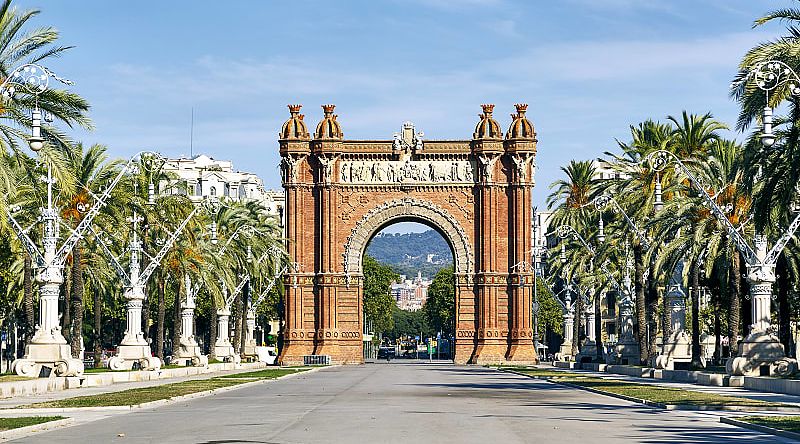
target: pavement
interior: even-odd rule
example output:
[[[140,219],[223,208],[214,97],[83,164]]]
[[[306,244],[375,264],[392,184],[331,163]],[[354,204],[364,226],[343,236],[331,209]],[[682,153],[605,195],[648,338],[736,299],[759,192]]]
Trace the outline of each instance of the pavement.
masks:
[[[396,362],[324,368],[316,372],[259,384],[206,397],[178,402],[151,409],[138,409],[127,412],[95,412],[104,416],[98,421],[86,422],[14,441],[24,443],[222,443],[479,443],[483,444],[544,442],[569,443],[655,443],[718,442],[777,443],[794,441],[720,423],[718,412],[667,411],[534,379],[481,367],[469,367],[440,363]]]

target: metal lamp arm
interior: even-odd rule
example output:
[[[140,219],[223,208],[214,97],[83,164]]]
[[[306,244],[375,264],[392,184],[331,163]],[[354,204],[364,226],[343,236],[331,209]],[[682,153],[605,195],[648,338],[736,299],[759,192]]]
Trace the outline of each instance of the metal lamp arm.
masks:
[[[188,223],[197,212],[200,207],[196,205],[193,210],[172,234],[158,253],[150,262],[140,275],[140,282],[146,282],[174,243],[182,231]]]
[[[288,269],[288,265],[282,268],[280,272],[273,277],[268,284],[266,289],[263,291],[252,305],[254,307],[258,306],[261,302],[268,294],[278,281],[278,280]]]
[[[579,240],[586,249],[594,256],[596,253],[595,249],[570,225],[562,225],[558,227],[553,231],[558,235],[559,238],[563,239],[569,236]]]
[[[131,284],[130,278],[122,266],[106,244],[94,229],[91,225],[89,229],[92,233],[99,244],[105,253],[111,261],[111,264],[117,274],[123,281],[123,286],[126,287],[130,286]]]
[[[248,283],[250,279],[249,275],[245,275],[234,290],[228,297],[226,300],[226,306],[230,306],[230,305],[235,297],[241,292],[244,286]]]
[[[609,196],[609,198],[616,210],[620,212],[623,216],[626,221],[633,230],[639,240],[641,244],[645,249],[649,249],[650,245],[649,241],[645,235],[638,227],[635,223],[618,203],[617,201]]]
[[[699,181],[675,154],[665,150],[657,150],[648,155],[645,160],[653,163],[653,168],[657,171],[661,171],[666,167],[670,160],[676,164],[684,175],[688,178],[692,187],[699,192],[709,206],[716,219],[725,227],[726,231],[744,257],[748,264],[753,265],[759,262],[754,251],[732,223],[728,219],[723,211],[709,195],[704,188],[700,186]]]
[[[609,282],[611,282],[617,291],[622,292],[621,286],[618,282],[608,270],[604,263],[603,265],[602,263],[601,268]]]
[[[126,173],[133,170],[133,162],[143,154],[149,154],[157,157],[162,158],[158,153],[147,151],[143,151],[132,156],[118,174],[99,196],[88,212],[55,254],[55,265],[63,265],[69,253],[78,241],[82,238],[84,233],[99,213],[114,189]]]
[[[766,256],[764,263],[770,265],[775,264],[779,256],[786,245],[791,239],[800,226],[800,212],[791,223]]]
[[[19,238],[28,254],[38,267],[42,267],[46,266],[44,258],[38,248],[25,231],[13,217],[8,209],[6,209],[7,216],[12,228],[17,236]]]

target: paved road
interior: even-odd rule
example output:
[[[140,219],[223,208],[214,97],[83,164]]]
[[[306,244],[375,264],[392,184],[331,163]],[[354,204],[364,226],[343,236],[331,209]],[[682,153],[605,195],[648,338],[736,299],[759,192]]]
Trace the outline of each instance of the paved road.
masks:
[[[716,415],[690,412],[670,412],[651,409],[616,399],[483,368],[438,364],[394,363],[328,368],[314,373],[157,408],[116,415],[105,419],[34,436],[15,442],[45,443],[204,443],[208,444],[237,443],[470,443],[493,444],[545,442],[557,443],[639,442],[704,443],[742,441],[748,444],[787,442],[770,435],[764,435],[719,423]]]

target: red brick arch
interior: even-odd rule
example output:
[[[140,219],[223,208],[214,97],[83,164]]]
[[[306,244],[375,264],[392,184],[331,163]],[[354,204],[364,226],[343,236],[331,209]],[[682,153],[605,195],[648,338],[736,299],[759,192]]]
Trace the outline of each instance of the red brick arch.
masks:
[[[398,220],[418,220],[436,228],[450,244],[454,254],[456,273],[456,333],[455,362],[465,363],[535,362],[531,318],[533,272],[529,266],[531,242],[531,204],[536,146],[530,123],[525,118],[520,104],[512,126],[515,136],[502,139],[488,105],[471,141],[425,141],[406,123],[402,135],[386,141],[345,140],[332,106],[325,107],[325,115],[313,135],[308,133],[298,106],[290,107],[292,114],[281,133],[282,174],[286,193],[285,208],[289,255],[294,265],[286,275],[284,347],[279,360],[285,364],[301,363],[305,354],[329,355],[335,363],[358,363],[362,361],[363,281],[361,262],[367,243],[381,228]]]

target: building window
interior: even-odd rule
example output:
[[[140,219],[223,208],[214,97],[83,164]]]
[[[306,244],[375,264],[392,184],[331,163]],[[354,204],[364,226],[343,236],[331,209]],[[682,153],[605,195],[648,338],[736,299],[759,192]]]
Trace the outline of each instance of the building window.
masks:
[[[209,192],[210,196],[216,196],[217,194],[217,192],[216,187],[212,186],[211,185]]]
[[[202,189],[201,182],[200,184],[199,182],[195,184],[195,195],[200,196],[202,196]]]
[[[230,185],[227,183],[225,183],[224,186],[224,196],[226,196],[226,197],[230,195]]]

